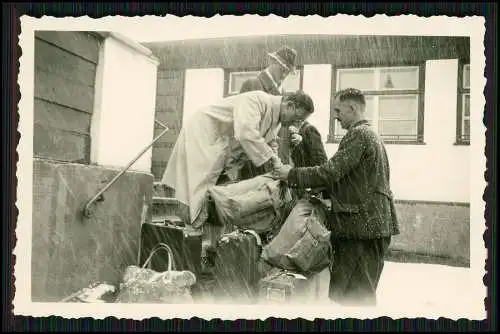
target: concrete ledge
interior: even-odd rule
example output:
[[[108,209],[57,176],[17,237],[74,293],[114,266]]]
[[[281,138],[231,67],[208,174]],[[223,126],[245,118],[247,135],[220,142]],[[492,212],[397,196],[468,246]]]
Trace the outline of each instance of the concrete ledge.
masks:
[[[412,253],[404,251],[398,250],[393,250],[389,249],[387,253],[385,258],[387,262],[388,261],[399,263],[430,264],[445,265],[455,267],[470,268],[470,261],[467,259],[454,258],[448,257],[438,256],[427,254],[422,254]]]
[[[139,246],[141,223],[151,219],[151,204],[153,178],[151,174],[136,172],[126,172],[104,194],[104,200],[96,204],[94,215],[89,219],[84,218],[82,214],[84,205],[117,174],[117,170],[96,166],[56,163],[35,159],[33,169],[32,257],[31,262],[32,302],[56,302],[76,291],[97,281],[117,283],[122,279],[123,271],[127,266],[136,264]]]
[[[400,234],[393,237],[391,242],[390,249],[394,251],[401,251],[407,254],[422,254],[437,259],[452,259],[458,263],[468,263],[470,260],[470,208],[465,205],[460,205],[445,203],[413,202],[404,202],[398,201],[395,203],[400,225]]]

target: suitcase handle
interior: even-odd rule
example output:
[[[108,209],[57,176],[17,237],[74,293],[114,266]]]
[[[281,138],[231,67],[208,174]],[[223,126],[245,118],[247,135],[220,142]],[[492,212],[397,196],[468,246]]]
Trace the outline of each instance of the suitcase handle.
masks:
[[[270,277],[268,278],[276,278],[283,275],[293,277],[297,279],[306,280],[307,280],[307,276],[306,278],[304,275],[297,273],[284,269],[280,269],[280,270]]]
[[[167,251],[168,257],[168,264],[167,271],[169,272],[176,269],[174,269],[173,260],[173,253],[171,249],[167,244],[163,243],[160,243],[152,249],[148,257],[144,263],[142,267],[143,268],[149,267],[152,258],[158,251],[162,250],[162,249]]]

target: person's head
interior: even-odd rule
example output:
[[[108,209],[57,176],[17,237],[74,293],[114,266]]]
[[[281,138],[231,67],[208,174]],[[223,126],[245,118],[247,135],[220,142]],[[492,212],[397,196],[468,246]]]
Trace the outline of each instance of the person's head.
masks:
[[[293,93],[287,93],[283,96],[280,108],[280,117],[279,115],[280,122],[283,126],[298,125],[304,122],[314,111],[314,105],[311,97],[302,91],[300,90]]]
[[[279,85],[282,83],[290,73],[295,73],[295,62],[297,55],[297,51],[285,45],[275,52],[273,52],[268,54],[269,58],[269,63],[267,68],[270,73]]]
[[[334,97],[333,108],[334,118],[339,121],[343,129],[348,129],[350,125],[360,120],[364,119],[365,106],[366,104],[364,94],[360,90],[352,88],[347,88],[336,93]]]

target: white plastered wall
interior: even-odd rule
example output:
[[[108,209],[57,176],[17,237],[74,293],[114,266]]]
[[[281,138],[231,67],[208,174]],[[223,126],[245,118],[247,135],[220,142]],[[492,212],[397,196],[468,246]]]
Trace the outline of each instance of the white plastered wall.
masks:
[[[123,168],[153,141],[156,92],[156,81],[158,61],[152,54],[150,50],[118,34],[110,33],[105,33],[101,48],[96,77],[96,90],[91,132],[92,137],[91,152],[91,161],[95,164],[115,168]],[[149,173],[151,169],[151,160],[152,150],[148,149],[129,169]]]

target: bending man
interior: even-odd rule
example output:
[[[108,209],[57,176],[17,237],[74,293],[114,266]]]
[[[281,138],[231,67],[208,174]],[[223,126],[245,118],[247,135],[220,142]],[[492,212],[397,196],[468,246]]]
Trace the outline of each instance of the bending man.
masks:
[[[314,110],[312,99],[306,94],[300,91],[283,96],[274,96],[261,91],[252,91],[224,98],[215,104],[204,107],[197,111],[182,129],[173,150],[163,177],[162,182],[175,190],[175,196],[180,202],[189,206],[190,214],[190,223],[196,228],[204,224],[207,218],[207,210],[206,199],[208,187],[215,184],[221,177],[236,181],[247,156],[257,167],[271,161],[276,168],[282,164],[278,156],[276,138],[281,125],[286,126],[293,123],[304,121]]]

